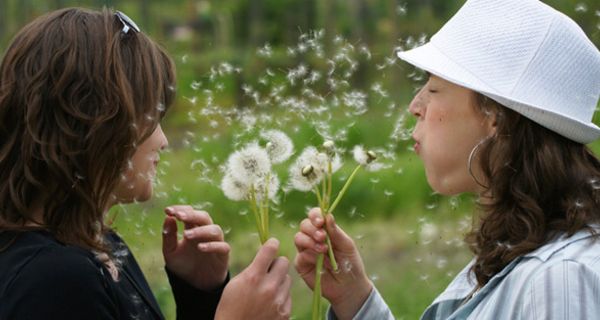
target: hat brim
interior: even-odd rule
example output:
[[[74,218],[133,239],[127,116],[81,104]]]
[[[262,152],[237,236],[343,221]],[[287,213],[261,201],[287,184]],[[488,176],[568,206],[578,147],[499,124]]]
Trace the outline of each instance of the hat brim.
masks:
[[[502,95],[477,77],[450,59],[438,49],[430,41],[424,45],[407,51],[397,52],[397,57],[417,67],[446,80],[461,86],[478,92],[519,113],[533,121],[576,142],[583,143],[588,143],[600,138],[600,128],[593,123],[586,123],[563,114],[545,109],[541,106],[537,106]]]

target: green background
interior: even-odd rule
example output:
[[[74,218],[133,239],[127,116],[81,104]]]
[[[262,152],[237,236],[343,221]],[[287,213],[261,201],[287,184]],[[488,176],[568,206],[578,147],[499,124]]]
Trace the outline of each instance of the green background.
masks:
[[[170,141],[170,148],[162,157],[154,198],[149,202],[115,207],[109,215],[141,264],[167,318],[174,318],[174,305],[163,269],[160,238],[164,207],[171,204],[188,204],[210,212],[214,220],[222,226],[231,245],[231,271],[234,276],[251,261],[258,246],[258,238],[246,204],[227,201],[218,187],[222,174],[219,168],[230,153],[255,137],[259,128],[277,128],[290,135],[299,153],[303,147],[323,143],[322,124],[327,123],[332,134],[337,134],[336,144],[347,151],[357,144],[383,149],[394,156],[381,159],[389,168],[376,172],[360,172],[336,212],[338,223],[354,238],[362,253],[369,276],[385,298],[398,319],[415,319],[472,257],[461,239],[472,225],[474,200],[472,196],[446,197],[435,194],[427,185],[421,163],[410,149],[411,141],[406,139],[414,120],[399,121],[421,80],[410,66],[393,60],[393,50],[410,47],[432,35],[462,5],[463,1],[433,0],[239,0],[202,1],[182,0],[82,1],[0,0],[0,47],[3,51],[19,28],[35,17],[55,9],[70,6],[82,6],[90,8],[113,7],[127,13],[149,35],[168,49],[178,66],[178,99],[164,120],[163,127]],[[280,98],[302,97],[302,86],[286,82],[289,71],[301,65],[326,74],[331,60],[348,44],[354,49],[348,55],[358,66],[347,79],[348,85],[336,93],[364,92],[368,109],[365,113],[348,115],[343,108],[331,108],[321,114],[296,112],[277,103],[266,105],[257,102],[242,89],[247,85],[264,98],[278,85],[286,86]],[[293,191],[282,194],[272,217],[272,234],[282,240],[281,254],[294,258],[293,237],[308,208],[317,204],[313,195]],[[595,1],[544,1],[576,20],[596,45],[600,44],[600,8]],[[293,318],[309,319],[311,293],[293,271]],[[323,30],[321,57],[309,52],[290,54],[289,49],[298,50],[304,36],[316,30]],[[339,189],[354,165],[348,153],[343,153],[346,164],[336,176],[335,188]],[[269,116],[269,120],[259,120],[253,130],[246,130],[235,115]],[[322,81],[308,87],[329,100],[327,83]],[[275,167],[285,184],[288,162]],[[239,72],[222,72],[223,63],[239,68]],[[268,69],[274,74],[266,83],[259,82]],[[260,54],[267,44],[273,53],[267,56]],[[399,135],[393,135],[396,124],[401,125]],[[349,67],[340,62],[337,72]],[[370,58],[360,49],[369,48]],[[379,84],[381,95],[372,87]],[[594,143],[591,148],[598,150],[600,144]]]

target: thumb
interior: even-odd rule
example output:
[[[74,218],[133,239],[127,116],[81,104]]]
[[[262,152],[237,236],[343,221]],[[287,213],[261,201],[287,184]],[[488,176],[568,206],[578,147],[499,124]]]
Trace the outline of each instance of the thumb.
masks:
[[[336,224],[334,216],[331,214],[326,215],[326,226],[327,232],[333,247],[337,251],[342,251],[346,252],[354,250],[354,243],[351,237],[349,236]]]
[[[267,273],[271,265],[277,254],[279,246],[279,241],[274,238],[269,238],[259,250],[250,266],[248,267],[259,273]]]
[[[176,250],[178,241],[177,238],[177,226],[176,219],[170,216],[166,216],[163,225],[162,237],[163,239],[163,255],[167,255],[167,254]]]

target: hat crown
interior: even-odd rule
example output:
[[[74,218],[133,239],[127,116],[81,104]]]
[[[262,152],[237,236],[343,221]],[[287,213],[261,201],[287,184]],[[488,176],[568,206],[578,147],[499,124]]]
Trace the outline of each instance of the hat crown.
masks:
[[[578,142],[590,142],[600,136],[600,129],[590,123],[600,95],[600,53],[577,24],[563,14],[537,0],[468,0],[458,12],[433,36],[428,44],[411,52],[399,53],[399,57],[443,78],[484,94],[546,127]]]
[[[551,11],[540,10],[540,2],[533,0],[503,0],[499,1],[473,0],[465,3],[458,13],[454,16],[431,38],[431,42],[449,57],[495,89],[502,92],[508,92],[512,90],[529,61],[533,58],[537,48],[543,40],[554,15]],[[531,10],[540,11],[535,15],[530,14]]]

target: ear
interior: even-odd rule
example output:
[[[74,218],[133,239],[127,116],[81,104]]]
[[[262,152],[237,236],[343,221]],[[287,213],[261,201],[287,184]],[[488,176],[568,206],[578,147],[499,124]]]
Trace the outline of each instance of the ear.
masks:
[[[498,112],[497,110],[492,110],[494,111],[486,112],[484,120],[484,126],[485,126],[487,130],[488,136],[493,136],[496,134],[497,130]]]

